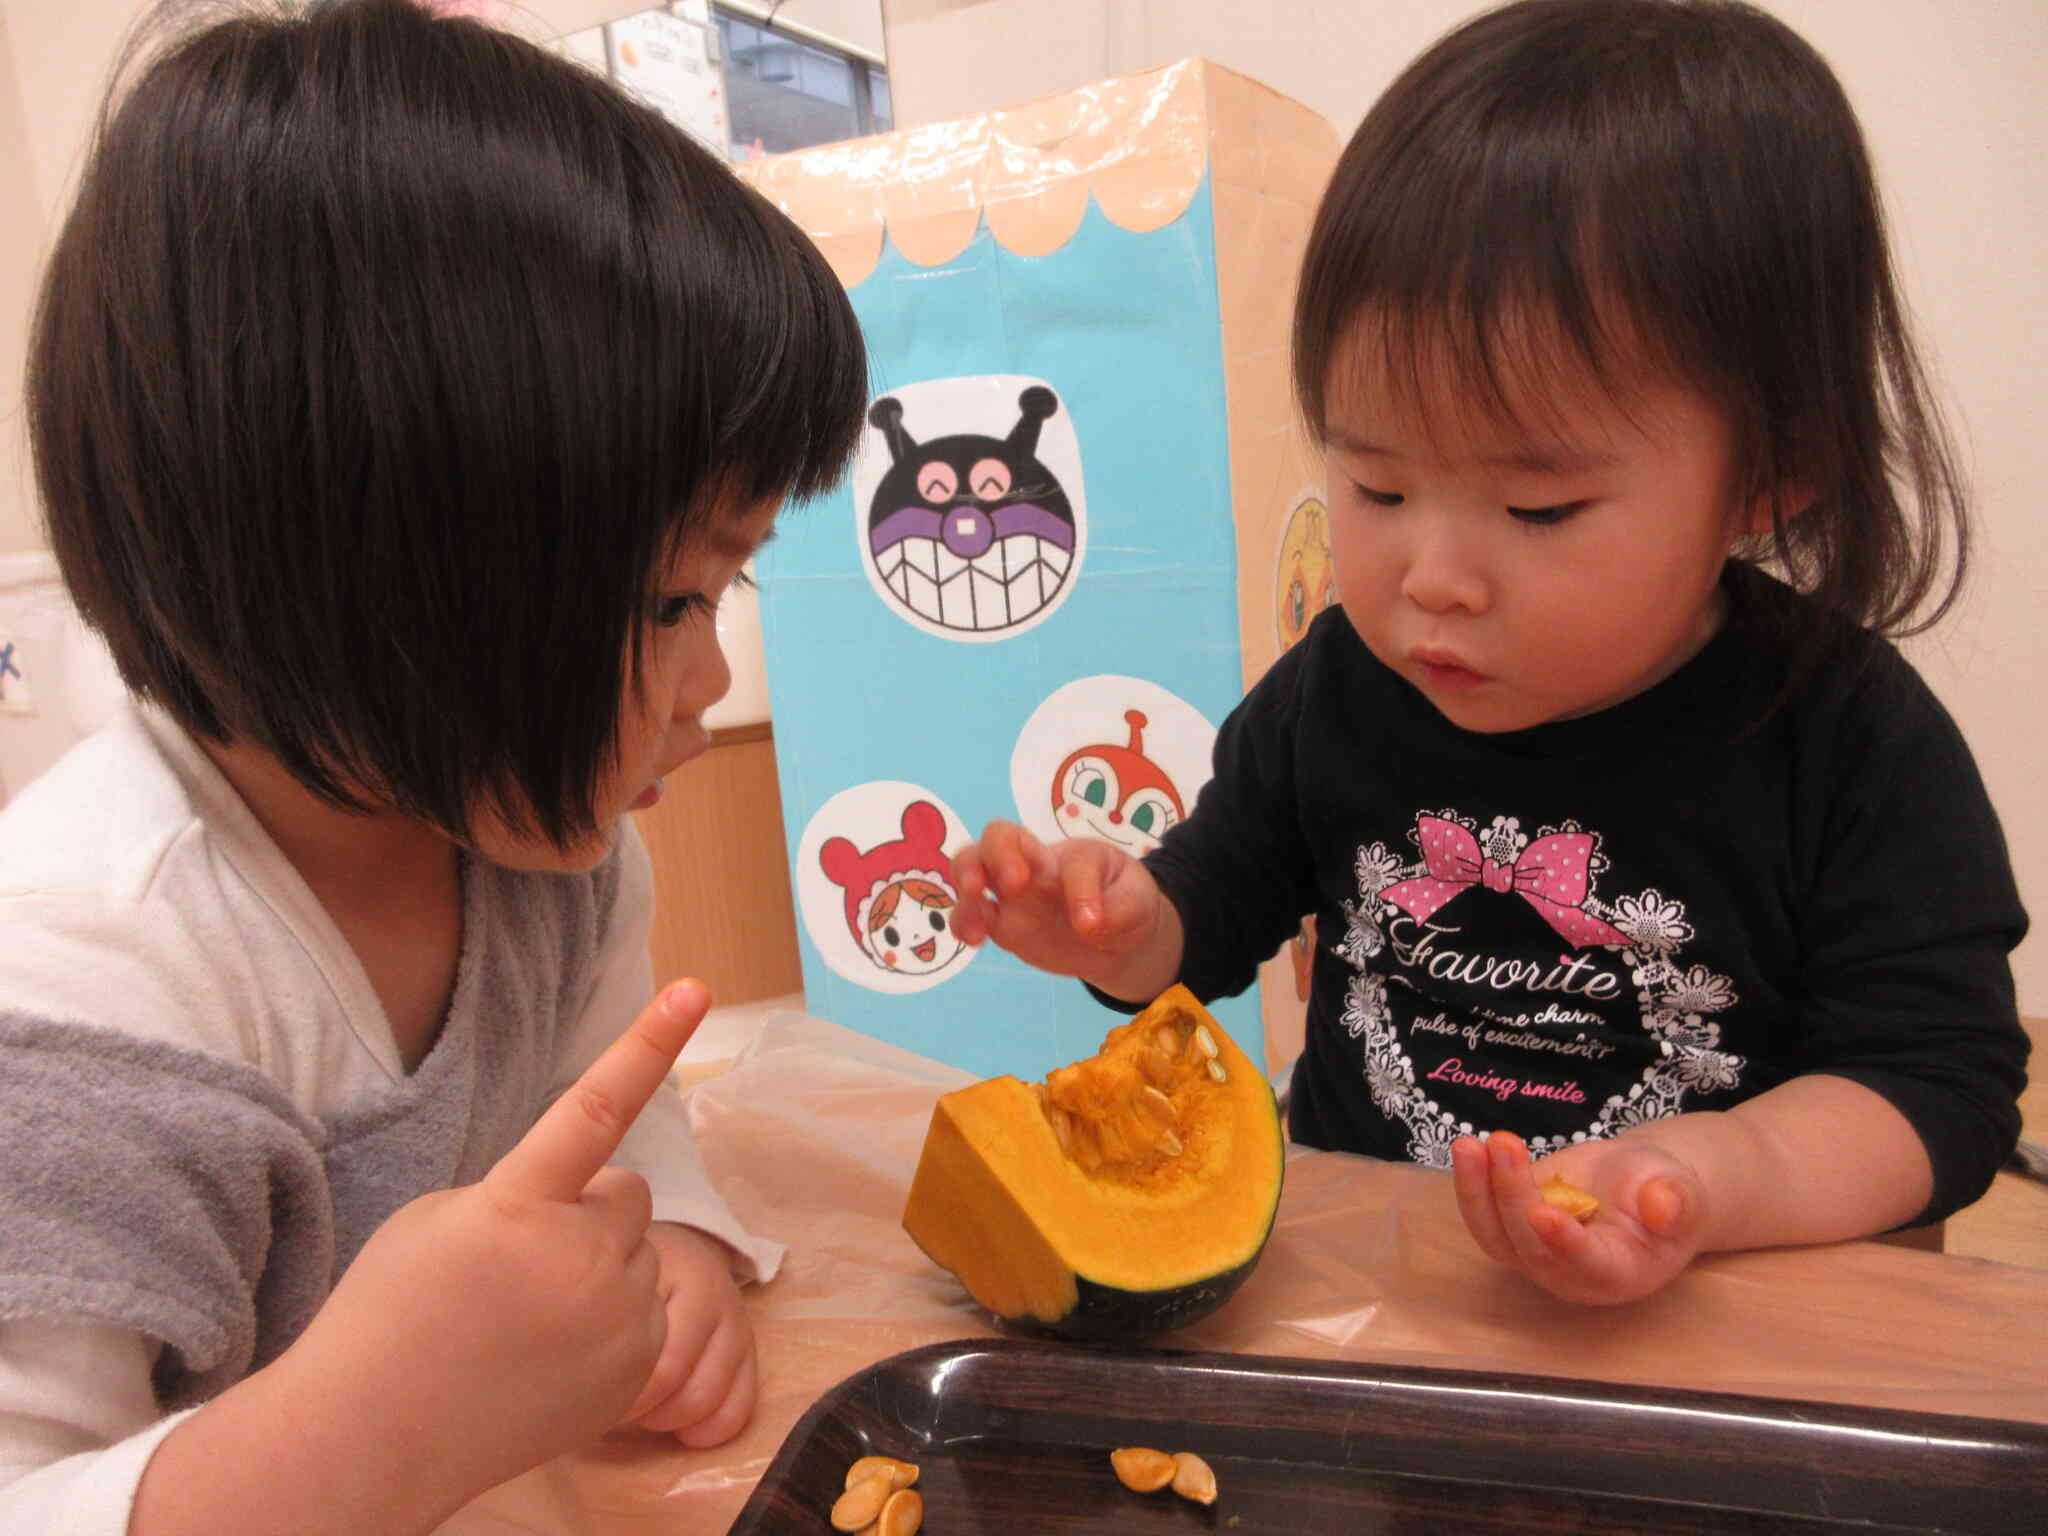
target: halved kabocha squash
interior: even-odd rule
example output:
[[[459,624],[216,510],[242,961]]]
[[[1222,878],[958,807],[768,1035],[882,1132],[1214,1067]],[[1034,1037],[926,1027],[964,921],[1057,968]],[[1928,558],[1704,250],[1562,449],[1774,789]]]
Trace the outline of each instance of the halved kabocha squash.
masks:
[[[1175,986],[1107,1036],[1098,1055],[1052,1071],[1041,1085],[1002,1075],[944,1095],[935,1107],[902,1222],[926,1255],[958,1276],[981,1306],[1023,1329],[1077,1339],[1132,1340],[1187,1325],[1220,1307],[1252,1271],[1270,1234],[1284,1178],[1284,1136],[1269,1081],[1185,988]]]

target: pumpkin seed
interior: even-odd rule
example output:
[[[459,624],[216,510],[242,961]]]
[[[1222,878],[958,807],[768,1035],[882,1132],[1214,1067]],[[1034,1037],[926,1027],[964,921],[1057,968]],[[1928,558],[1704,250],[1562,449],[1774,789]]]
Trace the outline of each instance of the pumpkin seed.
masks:
[[[1178,1055],[1184,1043],[1178,1032],[1169,1026],[1161,1025],[1156,1031],[1154,1039],[1156,1048],[1162,1053],[1170,1057]]]
[[[1174,1452],[1171,1485],[1175,1492],[1188,1499],[1206,1505],[1213,1504],[1217,1496],[1217,1484],[1213,1471],[1203,1459],[1192,1452]]]
[[[1148,1046],[1137,1053],[1137,1064],[1139,1072],[1149,1086],[1164,1088],[1171,1085],[1174,1077],[1174,1058],[1168,1051]]]
[[[1069,1133],[1071,1141],[1067,1154],[1086,1171],[1092,1174],[1101,1168],[1106,1159],[1098,1133],[1098,1128],[1088,1121],[1075,1117],[1068,1117]]]
[[[1091,1122],[1090,1128],[1098,1139],[1102,1161],[1108,1163],[1123,1163],[1131,1160],[1134,1150],[1126,1133],[1126,1127],[1115,1119]]]
[[[923,1505],[922,1496],[909,1488],[902,1488],[890,1494],[871,1530],[873,1536],[914,1536],[922,1525]]]
[[[1116,1476],[1127,1487],[1140,1493],[1151,1493],[1166,1487],[1172,1482],[1176,1471],[1176,1461],[1173,1455],[1142,1446],[1114,1449],[1109,1455]]]
[[[1600,1207],[1600,1201],[1589,1192],[1561,1178],[1552,1178],[1539,1185],[1538,1194],[1546,1202],[1560,1208],[1581,1223],[1590,1221]]]
[[[870,1476],[848,1487],[836,1501],[830,1514],[830,1522],[834,1529],[843,1532],[859,1532],[877,1520],[886,1502],[894,1491],[890,1475]]]
[[[1213,1036],[1206,1026],[1198,1025],[1194,1032],[1194,1038],[1204,1055],[1212,1060],[1218,1056],[1219,1050]]]
[[[1162,1131],[1154,1146],[1170,1157],[1178,1156],[1184,1150],[1181,1138],[1169,1127]]]
[[[1212,1058],[1206,1062],[1206,1068],[1209,1076],[1217,1083],[1223,1083],[1227,1081],[1227,1073],[1220,1060]]]
[[[848,1468],[843,1487],[851,1489],[855,1484],[876,1476],[888,1477],[891,1489],[908,1488],[917,1481],[919,1470],[917,1465],[886,1456],[870,1455],[858,1459]]]
[[[1177,1121],[1178,1113],[1172,1099],[1156,1087],[1147,1085],[1140,1089],[1135,1102],[1149,1113],[1154,1122],[1169,1125]]]
[[[1074,1134],[1072,1121],[1067,1112],[1048,1101],[1044,1107],[1046,1117],[1064,1154],[1071,1158],[1074,1154]]]

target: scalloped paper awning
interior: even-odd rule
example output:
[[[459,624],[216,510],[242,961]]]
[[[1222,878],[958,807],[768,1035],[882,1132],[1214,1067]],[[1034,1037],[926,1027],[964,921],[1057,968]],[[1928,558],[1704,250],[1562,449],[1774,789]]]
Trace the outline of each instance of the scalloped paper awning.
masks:
[[[1214,160],[1214,178],[1312,206],[1334,155],[1330,128],[1297,102],[1207,60],[1192,58],[986,114],[747,162],[738,171],[811,236],[849,289],[875,269],[886,237],[910,263],[938,267],[968,246],[985,218],[991,235],[1015,254],[1043,255],[1059,248],[1078,230],[1090,200],[1115,224],[1138,233],[1168,225],[1185,211]]]

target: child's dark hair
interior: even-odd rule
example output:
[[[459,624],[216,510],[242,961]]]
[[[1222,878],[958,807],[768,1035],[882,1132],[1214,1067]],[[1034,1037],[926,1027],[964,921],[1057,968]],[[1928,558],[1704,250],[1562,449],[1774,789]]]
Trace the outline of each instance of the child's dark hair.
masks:
[[[1969,529],[1962,481],[1907,330],[1862,134],[1843,91],[1820,55],[1776,19],[1730,0],[1524,0],[1463,23],[1407,68],[1367,114],[1338,163],[1309,238],[1294,322],[1294,388],[1312,433],[1324,439],[1332,375],[1355,347],[1378,346],[1388,378],[1418,381],[1443,361],[1474,397],[1500,410],[1510,381],[1578,365],[1615,390],[1621,366],[1639,359],[1704,396],[1729,422],[1742,503],[1778,492],[1774,534],[1747,548],[1817,598],[1804,639],[1815,641],[1845,618],[1889,634],[1925,629],[1953,602],[1966,564]]]
[[[580,66],[521,39],[402,0],[339,0],[222,21],[162,46],[109,105],[40,292],[27,370],[30,435],[54,553],[84,618],[106,638],[126,684],[204,738],[261,745],[312,791],[342,806],[391,805],[465,838],[479,808],[563,844],[592,830],[594,792],[615,756],[623,684],[637,677],[661,566],[722,516],[768,497],[813,495],[839,479],[858,439],[867,392],[866,352],[841,284],[798,229],[685,134]]]

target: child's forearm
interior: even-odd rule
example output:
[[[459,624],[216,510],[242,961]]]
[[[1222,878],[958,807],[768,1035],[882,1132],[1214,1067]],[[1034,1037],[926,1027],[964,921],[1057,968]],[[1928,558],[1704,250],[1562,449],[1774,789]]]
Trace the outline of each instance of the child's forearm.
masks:
[[[458,1427],[408,1422],[405,1403],[389,1402],[375,1415],[352,1414],[340,1405],[343,1394],[314,1391],[315,1384],[292,1381],[288,1356],[244,1380],[187,1418],[162,1441],[141,1477],[128,1529],[129,1536],[212,1536],[224,1531],[290,1532],[297,1536],[356,1536],[372,1530],[383,1536],[427,1536],[485,1487],[460,1487],[435,1452]]]
[[[1903,1115],[1878,1093],[1848,1079],[1813,1073],[1789,1081],[1728,1111],[1685,1114],[1639,1127],[1623,1139],[1646,1138],[1693,1168],[1704,1192],[1702,1252],[1815,1244],[1871,1236],[1906,1223],[1925,1207],[1933,1188],[1932,1168],[1920,1138]]]

